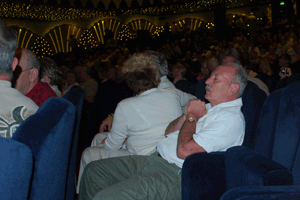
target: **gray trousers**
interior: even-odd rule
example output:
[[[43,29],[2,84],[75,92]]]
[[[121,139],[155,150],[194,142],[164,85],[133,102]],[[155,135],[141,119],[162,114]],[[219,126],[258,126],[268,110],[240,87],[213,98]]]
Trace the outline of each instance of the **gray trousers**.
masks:
[[[159,200],[166,199],[166,200],[173,199],[171,200],[181,199],[181,177],[180,168],[174,164],[169,164],[167,161],[160,157],[156,153],[149,156],[127,156],[100,160],[89,163],[83,173],[80,184],[79,197],[80,200],[103,199],[123,200],[142,199],[155,199]]]

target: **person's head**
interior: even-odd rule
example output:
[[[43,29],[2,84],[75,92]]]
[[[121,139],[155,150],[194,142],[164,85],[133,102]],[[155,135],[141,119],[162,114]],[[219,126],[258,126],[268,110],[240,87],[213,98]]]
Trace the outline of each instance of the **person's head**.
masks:
[[[159,70],[155,61],[150,55],[143,53],[135,53],[125,62],[123,67],[122,69],[122,73],[126,83],[130,89],[134,91],[137,95],[138,94],[142,92],[153,88],[157,88],[160,82],[160,75]]]
[[[290,65],[291,58],[290,55],[286,54],[282,54],[279,58],[279,66],[285,68],[283,67],[288,67],[286,66]]]
[[[92,69],[87,66],[82,66],[80,69],[80,77],[83,82],[85,82],[91,79],[92,77],[92,73],[93,73]]]
[[[211,74],[210,78],[206,80],[206,93],[205,98],[210,102],[212,106],[218,105],[218,104],[231,101],[236,99],[242,96],[244,90],[247,84],[248,78],[247,73],[241,65],[234,63],[228,63],[220,66]]]
[[[183,64],[179,63],[175,64],[172,68],[172,74],[173,78],[181,78],[183,79],[186,72],[186,68]]]
[[[13,77],[13,71],[15,68],[18,62],[17,58],[13,58],[17,47],[17,36],[18,38],[17,32],[13,29],[9,27],[8,28],[4,22],[0,20],[0,71],[0,76],[1,76],[3,80],[11,81]]]
[[[145,50],[147,51],[142,52],[148,55],[154,59],[158,67],[160,74],[161,77],[166,76],[168,73],[168,65],[166,57],[162,53],[150,50]]]
[[[69,86],[74,84],[76,82],[77,78],[77,72],[75,70],[71,70],[67,72],[66,75],[66,79],[67,83]]]
[[[264,58],[261,58],[259,62],[259,71],[265,74],[266,74],[271,71],[271,67],[268,59]]]
[[[39,59],[40,63],[41,73],[41,81],[44,82],[48,83],[50,86],[59,85],[60,85],[63,78],[63,75],[61,70],[57,65],[55,61],[49,58],[45,57]]]
[[[235,63],[240,64],[240,54],[238,50],[234,48],[231,48],[227,49],[223,52],[220,55],[220,64],[223,65],[229,63]]]
[[[219,65],[219,61],[216,57],[212,57],[208,59],[207,64],[208,69],[211,74]]]
[[[15,55],[18,59],[19,60],[18,64],[19,68],[18,70],[20,70],[18,74],[16,74],[16,81],[15,88],[25,95],[34,87],[39,80],[40,69],[40,65],[39,61],[37,57],[33,52],[28,49],[20,48],[18,48]]]
[[[207,61],[204,61],[201,66],[200,69],[202,75],[205,76],[205,77],[210,75],[210,70],[209,72]]]
[[[105,70],[104,68],[103,76],[108,79],[115,79],[116,75],[118,71],[118,69],[116,67],[112,66],[108,66],[108,68],[107,66]]]

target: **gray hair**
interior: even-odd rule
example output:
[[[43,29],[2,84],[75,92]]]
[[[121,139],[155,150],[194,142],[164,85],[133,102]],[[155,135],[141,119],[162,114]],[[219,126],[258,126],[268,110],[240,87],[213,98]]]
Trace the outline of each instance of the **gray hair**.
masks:
[[[26,54],[27,69],[32,68],[36,68],[38,71],[39,77],[40,75],[40,63],[35,53],[34,53],[30,50],[29,49],[25,49],[23,50],[27,53]]]
[[[63,78],[63,74],[61,70],[57,65],[55,61],[47,57],[44,57],[39,59],[40,63],[41,73],[41,77],[42,79],[45,75],[46,76],[50,79],[50,81],[49,85],[53,86],[54,85],[59,85],[61,82]]]
[[[243,92],[247,85],[248,81],[248,76],[245,70],[240,64],[234,63],[228,63],[224,65],[227,66],[231,66],[235,67],[236,71],[234,76],[232,82],[235,83],[239,84],[240,87],[238,92],[237,94],[237,98],[242,97]]]
[[[17,46],[17,40],[18,34],[17,36],[17,31],[10,27],[7,27],[5,23],[1,20],[0,21],[0,63],[1,61],[0,74],[3,75],[8,75],[10,78],[11,81],[13,77],[12,63]]]
[[[163,53],[158,52],[150,50],[145,50],[147,51],[142,52],[148,55],[154,59],[158,67],[160,74],[161,77],[166,76],[168,73],[168,65],[167,60]]]

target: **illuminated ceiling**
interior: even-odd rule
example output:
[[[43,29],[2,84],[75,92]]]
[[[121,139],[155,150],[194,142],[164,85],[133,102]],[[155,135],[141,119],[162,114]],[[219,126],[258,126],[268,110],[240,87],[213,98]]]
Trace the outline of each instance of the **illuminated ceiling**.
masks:
[[[213,5],[216,3],[233,4],[240,6],[245,4],[254,5],[254,1],[232,0],[200,0],[195,1],[171,0],[110,0],[106,1],[94,0],[56,0],[58,1],[50,0],[45,0],[41,1],[37,0],[28,1],[24,0],[14,1],[5,1],[0,4],[0,17],[37,20],[46,21],[55,21],[75,19],[85,19],[116,16],[137,14],[159,16],[189,12],[206,11],[213,9]],[[263,4],[267,3],[267,0],[260,1],[255,1],[255,4]]]

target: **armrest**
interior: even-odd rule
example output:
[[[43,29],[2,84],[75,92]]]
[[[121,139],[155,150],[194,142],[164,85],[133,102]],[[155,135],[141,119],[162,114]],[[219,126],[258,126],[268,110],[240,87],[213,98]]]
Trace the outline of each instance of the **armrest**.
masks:
[[[215,199],[219,199],[226,190],[225,171],[225,152],[221,153],[200,153],[194,154],[186,158],[182,170],[182,200],[189,199],[208,199],[212,200]]]
[[[264,186],[287,185],[293,185],[293,176],[291,172],[286,168],[280,164],[258,153],[251,149],[241,146],[233,147],[227,150],[225,154],[226,174],[226,180],[227,190],[237,187],[244,186]]]
[[[235,188],[226,192],[221,198],[220,200],[254,200],[252,199],[259,200],[272,200],[293,199],[300,199],[300,187],[298,186],[264,186],[256,187],[253,186],[249,187],[241,187]]]

